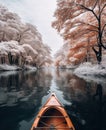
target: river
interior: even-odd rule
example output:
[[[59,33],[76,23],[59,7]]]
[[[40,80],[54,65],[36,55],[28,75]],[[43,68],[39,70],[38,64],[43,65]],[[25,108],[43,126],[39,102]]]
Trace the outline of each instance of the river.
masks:
[[[32,71],[10,71],[0,72],[0,130],[30,130],[32,124],[37,113],[43,104],[45,103],[51,92],[55,92],[60,101],[64,106],[72,121],[76,129],[77,130],[106,130],[106,77],[98,77],[94,79],[89,80],[82,78],[77,77],[79,76],[74,75],[72,70],[67,70],[63,69],[59,70],[53,69],[40,69],[36,71],[38,72]]]

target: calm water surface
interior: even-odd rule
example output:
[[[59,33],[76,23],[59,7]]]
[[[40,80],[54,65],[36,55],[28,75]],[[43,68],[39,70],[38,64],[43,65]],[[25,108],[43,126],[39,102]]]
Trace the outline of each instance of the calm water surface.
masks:
[[[87,79],[80,78],[74,75],[72,71],[73,70],[65,70],[45,69],[41,69],[36,72],[31,71],[21,72],[23,71],[13,72],[0,72],[0,130],[30,130],[32,124],[37,113],[46,100],[50,95],[50,92],[54,91],[61,102],[64,106],[69,115],[72,120],[76,130],[106,130],[106,77],[94,77],[90,79],[85,78]]]

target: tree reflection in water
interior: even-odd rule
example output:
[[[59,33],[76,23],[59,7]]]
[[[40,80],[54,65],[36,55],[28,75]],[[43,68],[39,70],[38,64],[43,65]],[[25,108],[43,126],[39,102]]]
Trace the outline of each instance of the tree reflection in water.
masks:
[[[89,82],[74,75],[72,70],[63,70],[65,69],[58,70],[40,69],[36,72],[31,71],[5,72],[0,73],[0,118],[1,116],[0,121],[2,125],[0,125],[0,130],[5,130],[9,129],[14,130],[29,130],[32,124],[33,120],[37,113],[39,109],[42,105],[42,101],[44,101],[45,102],[48,96],[50,91],[55,91],[57,96],[61,101],[69,114],[75,126],[76,130],[91,130],[89,129],[96,130],[105,130],[106,128],[105,122],[106,118],[106,102],[105,104],[106,96],[106,85],[104,80],[103,82],[98,84],[97,81],[92,80]]]
[[[36,72],[31,71],[21,72],[23,71],[15,72],[4,72],[0,73],[0,118],[1,116],[0,121],[2,125],[0,125],[0,130],[5,130],[9,129],[14,130],[19,129],[23,129],[23,126],[25,126],[25,130],[29,129],[28,124],[29,124],[31,128],[31,123],[27,123],[30,121],[28,121],[32,116],[32,118],[35,117],[36,112],[39,108],[41,105],[42,99],[44,95],[46,95],[50,88],[51,84],[52,76],[50,72],[48,71],[41,70]],[[20,121],[24,121],[24,123],[22,123],[22,128],[18,125],[22,122]],[[26,127],[25,125],[26,122]]]
[[[73,103],[72,104],[71,106],[64,106],[67,108],[68,112],[72,118],[75,123],[76,129],[79,130],[91,130],[89,129],[98,130],[106,129],[105,120],[106,120],[106,85],[105,81],[102,81],[101,85],[97,83],[97,79],[96,82],[93,80],[89,81],[89,82],[74,75],[72,71],[63,69],[61,70],[56,70],[56,74],[55,79],[56,84],[63,93],[64,94],[64,98],[69,101]],[[91,99],[98,99],[97,101],[93,100]],[[104,78],[102,79],[104,80]],[[105,101],[103,101],[104,99]],[[97,102],[98,100],[98,104]]]
[[[96,108],[97,112],[96,110],[97,117],[95,118],[97,126],[98,126],[97,129],[97,130],[101,130],[99,129],[104,130],[105,127],[106,129],[106,124],[104,127],[105,121],[105,114],[104,116],[106,105],[106,100],[104,100],[104,99],[103,95],[104,97],[103,92],[103,87],[100,83],[98,84],[97,85],[96,92],[93,96],[93,99],[97,105],[97,110]]]

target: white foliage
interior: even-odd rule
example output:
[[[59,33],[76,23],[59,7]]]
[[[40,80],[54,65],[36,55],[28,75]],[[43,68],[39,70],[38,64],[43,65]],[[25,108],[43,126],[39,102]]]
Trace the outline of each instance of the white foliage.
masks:
[[[21,56],[22,55],[23,59],[25,56],[26,61],[28,61],[32,63],[36,64],[35,61],[38,62],[44,60],[48,61],[47,62],[51,61],[50,56],[50,48],[48,46],[44,45],[42,41],[42,37],[41,35],[36,28],[36,27],[28,23],[25,23],[27,24],[21,22],[20,18],[17,14],[10,12],[4,7],[0,5],[0,56],[4,55],[8,55],[8,54],[10,51],[12,55],[17,55]],[[50,57],[48,59],[44,57],[46,56]],[[38,55],[42,55],[42,57],[41,57]],[[38,57],[39,58],[34,58],[38,56]]]
[[[38,53],[38,52],[31,47],[31,46],[27,44],[23,44],[22,47],[24,48],[28,55],[31,55],[33,57],[39,54]]]
[[[0,52],[1,54],[3,50],[4,51],[8,53],[11,52],[17,53],[17,54],[21,53],[25,53],[25,51],[23,47],[19,45],[20,44],[16,41],[11,41],[7,42],[1,42],[0,45]]]

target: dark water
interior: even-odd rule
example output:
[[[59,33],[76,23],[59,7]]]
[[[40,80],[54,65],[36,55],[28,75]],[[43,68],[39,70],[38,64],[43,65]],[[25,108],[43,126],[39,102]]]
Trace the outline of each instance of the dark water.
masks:
[[[18,72],[0,72],[0,130],[30,130],[31,126],[36,115],[39,110],[43,104],[49,96],[51,91],[54,91],[59,99],[63,104],[71,119],[76,129],[77,130],[106,130],[106,81],[106,77],[94,77],[90,79],[85,80],[75,76],[71,70],[57,70],[49,69],[47,70],[41,69],[36,72],[29,71],[23,72],[22,71]]]

